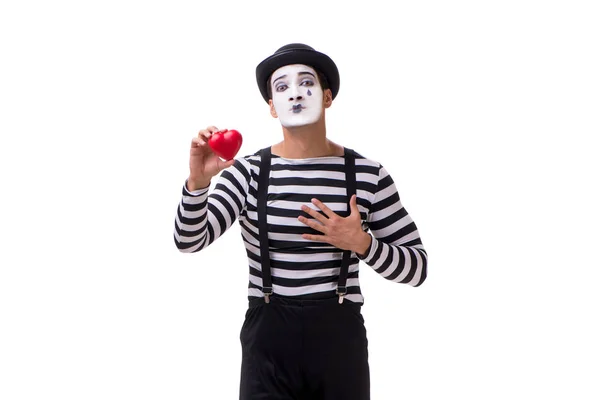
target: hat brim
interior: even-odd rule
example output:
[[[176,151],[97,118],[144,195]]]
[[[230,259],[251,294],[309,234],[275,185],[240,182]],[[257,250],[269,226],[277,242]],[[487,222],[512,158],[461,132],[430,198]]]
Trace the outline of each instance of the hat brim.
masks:
[[[267,87],[270,83],[268,81],[274,71],[284,66],[294,64],[301,64],[310,66],[324,74],[327,79],[330,88],[332,92],[332,97],[334,100],[339,90],[340,81],[338,68],[330,57],[322,53],[313,50],[301,49],[290,49],[273,55],[262,61],[256,68],[256,78],[259,89],[265,101],[268,102],[269,98]]]

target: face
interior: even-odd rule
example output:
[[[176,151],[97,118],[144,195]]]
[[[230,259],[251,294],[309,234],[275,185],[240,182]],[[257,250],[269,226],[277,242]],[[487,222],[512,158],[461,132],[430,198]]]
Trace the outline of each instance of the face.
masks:
[[[304,126],[316,123],[319,119],[323,111],[323,91],[318,81],[317,73],[313,68],[303,65],[296,64],[282,67],[275,71],[271,77],[272,103],[275,112],[272,111],[273,116],[278,117],[282,125],[287,128]]]

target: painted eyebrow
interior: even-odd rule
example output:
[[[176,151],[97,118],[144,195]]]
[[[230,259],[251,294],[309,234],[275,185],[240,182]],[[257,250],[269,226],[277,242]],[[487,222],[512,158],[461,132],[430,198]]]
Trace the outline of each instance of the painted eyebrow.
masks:
[[[312,78],[316,78],[314,74],[308,71],[302,71],[304,72],[300,72],[299,75],[309,75],[314,77]],[[287,75],[283,75],[275,79],[272,83],[273,84],[275,84],[275,82],[286,77],[287,77]]]
[[[274,80],[273,80],[272,84],[274,84],[277,80],[282,79],[286,77],[287,77],[287,75],[283,75],[279,77]]]

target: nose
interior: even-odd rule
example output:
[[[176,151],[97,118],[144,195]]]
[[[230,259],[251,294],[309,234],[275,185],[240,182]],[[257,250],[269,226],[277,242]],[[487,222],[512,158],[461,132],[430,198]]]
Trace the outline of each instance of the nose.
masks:
[[[304,99],[303,98],[302,94],[300,93],[299,88],[297,85],[293,85],[290,89],[291,89],[290,94],[289,101],[300,100]]]

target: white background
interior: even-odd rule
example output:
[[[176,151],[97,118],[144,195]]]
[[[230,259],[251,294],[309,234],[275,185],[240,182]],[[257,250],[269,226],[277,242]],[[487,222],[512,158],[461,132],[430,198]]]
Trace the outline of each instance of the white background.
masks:
[[[340,67],[342,90],[327,114],[329,138],[383,163],[395,179],[403,202],[419,228],[430,259],[429,279],[419,289],[388,282],[363,263],[361,270],[374,399],[599,399],[599,386],[598,269],[598,148],[600,92],[599,16],[591,1],[451,1],[386,2],[264,1],[117,1],[6,1],[0,7],[1,248],[0,253],[0,399],[237,399],[240,357],[239,331],[246,306],[247,266],[238,223],[202,254],[179,254],[172,240],[174,216],[187,170],[189,139],[207,125],[238,129],[245,137],[240,156],[281,140],[279,122],[271,118],[255,84],[255,65],[285,43],[304,42],[330,55]]]

